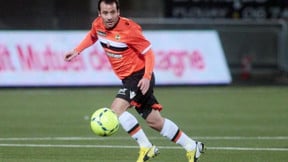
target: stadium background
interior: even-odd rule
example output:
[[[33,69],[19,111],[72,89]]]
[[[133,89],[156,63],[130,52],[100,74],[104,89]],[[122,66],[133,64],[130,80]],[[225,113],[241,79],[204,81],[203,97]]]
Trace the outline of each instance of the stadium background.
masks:
[[[231,84],[227,85],[205,86],[165,86],[156,88],[155,92],[159,100],[164,106],[163,115],[174,120],[189,135],[206,143],[208,149],[200,161],[206,162],[268,162],[272,161],[286,162],[288,158],[288,131],[287,127],[288,119],[287,99],[288,95],[288,48],[287,43],[288,5],[286,0],[156,0],[121,0],[121,14],[134,19],[143,25],[143,29],[162,30],[183,30],[204,31],[212,29],[218,32],[233,79]],[[96,108],[109,105],[118,89],[114,87],[79,87],[75,88],[67,87],[62,88],[44,87],[15,87],[0,87],[0,161],[9,162],[88,162],[92,161],[101,162],[122,162],[135,161],[138,149],[134,141],[127,137],[127,133],[122,130],[110,138],[98,138],[89,129],[89,116]],[[2,0],[0,7],[0,32],[35,31],[55,31],[88,30],[92,21],[97,13],[97,0],[6,0]],[[159,162],[168,161],[181,162],[185,161],[185,153],[182,149],[163,138],[157,133],[146,127],[143,120],[139,120],[146,132],[151,138],[152,142],[160,146],[161,154],[152,161]],[[0,60],[0,65],[4,65],[3,60]],[[244,70],[248,67],[248,73]]]
[[[187,29],[198,30],[213,29],[218,31],[224,51],[233,79],[233,83],[238,83],[248,79],[244,76],[241,76],[247,65],[252,67],[249,71],[252,77],[248,80],[251,82],[259,81],[270,84],[287,82],[288,60],[287,37],[288,5],[286,0],[248,0],[244,1],[238,0],[209,0],[205,1],[191,0],[169,0],[155,1],[151,0],[143,1],[126,0],[121,2],[121,15],[133,18],[143,26],[143,29],[163,30],[168,29],[180,30]],[[58,0],[45,1],[37,0],[11,0],[7,1],[2,1],[0,8],[0,30],[88,30],[92,21],[97,13],[97,0],[84,0],[80,2],[76,1]],[[249,83],[247,81],[242,83]]]

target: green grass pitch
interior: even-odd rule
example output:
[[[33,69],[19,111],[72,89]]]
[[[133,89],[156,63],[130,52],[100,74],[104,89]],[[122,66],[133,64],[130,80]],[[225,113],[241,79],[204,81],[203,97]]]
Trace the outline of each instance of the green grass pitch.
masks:
[[[138,155],[138,146],[121,128],[118,133],[110,137],[98,137],[91,132],[89,125],[90,115],[97,109],[101,107],[109,107],[118,90],[117,86],[110,88],[46,89],[0,89],[0,162],[108,162],[135,162]],[[200,158],[199,162],[288,162],[288,87],[266,87],[262,86],[248,87],[222,86],[218,87],[188,87],[156,88],[155,93],[163,107],[162,115],[171,119],[179,125],[181,129],[194,139],[204,142],[207,147],[206,153]],[[167,140],[158,133],[147,127],[142,119],[137,116],[143,128],[153,143],[160,147],[160,155],[151,161],[158,162],[186,162],[185,151],[177,145]],[[136,114],[132,108],[130,112]]]

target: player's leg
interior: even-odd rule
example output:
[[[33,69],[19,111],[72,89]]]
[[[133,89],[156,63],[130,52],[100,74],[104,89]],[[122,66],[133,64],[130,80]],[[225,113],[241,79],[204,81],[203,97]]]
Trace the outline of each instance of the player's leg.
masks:
[[[130,106],[130,104],[125,99],[119,98],[115,98],[111,106],[111,109],[116,112],[119,118],[119,121],[124,130],[134,139],[136,140],[140,148],[139,155],[137,162],[142,162],[146,161],[155,156],[158,154],[158,149],[157,147],[152,145],[152,144],[147,137],[137,120],[132,114],[127,111],[126,111]]]
[[[146,98],[141,92],[137,86],[140,79],[143,77],[144,73],[144,69],[134,73],[130,76],[122,80],[123,85],[121,89],[119,90],[115,100],[113,102],[111,108],[118,114],[120,123],[124,129],[124,130],[128,132],[131,137],[136,140],[140,147],[139,156],[137,162],[142,162],[146,161],[150,159],[158,154],[158,148],[155,146],[151,144],[144,132],[140,126],[137,120],[132,114],[127,111],[126,110],[131,106],[136,106],[133,104],[140,104],[141,106],[141,103],[145,102]],[[150,89],[149,92],[153,89]]]
[[[153,146],[152,145],[151,142],[150,142],[139,124],[137,120],[132,114],[127,111],[126,111],[130,106],[130,104],[125,100],[121,98],[115,98],[111,106],[111,109],[118,115],[120,124],[126,132],[128,132],[131,137],[136,140],[140,147],[145,147],[149,148]]]
[[[179,128],[174,122],[166,118],[163,118],[160,113],[159,109],[151,108],[151,110],[148,109],[150,108],[143,108],[147,110],[144,110],[144,114],[148,114],[145,111],[150,112],[147,116],[148,117],[144,116],[147,123],[150,127],[158,131],[162,136],[166,137],[173,142],[182,146],[187,152],[187,157],[189,161],[190,162],[198,161],[197,160],[200,156],[200,154],[204,151],[204,147],[203,143],[196,141],[195,141],[188,136],[181,130]],[[157,105],[159,105],[156,99]]]

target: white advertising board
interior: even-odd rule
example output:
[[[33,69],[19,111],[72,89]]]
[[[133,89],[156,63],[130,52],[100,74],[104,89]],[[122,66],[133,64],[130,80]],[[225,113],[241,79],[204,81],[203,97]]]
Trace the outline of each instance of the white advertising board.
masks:
[[[85,37],[87,31],[0,31],[0,87],[11,86],[86,86],[117,85],[121,83],[112,70],[104,52],[100,45],[97,43],[87,49],[76,59],[72,62],[68,63],[64,61],[64,53],[71,50]],[[231,77],[219,37],[216,31],[144,31],[144,35],[151,41],[156,60],[155,64],[156,84],[161,85],[177,85],[222,84],[227,84],[231,83]]]

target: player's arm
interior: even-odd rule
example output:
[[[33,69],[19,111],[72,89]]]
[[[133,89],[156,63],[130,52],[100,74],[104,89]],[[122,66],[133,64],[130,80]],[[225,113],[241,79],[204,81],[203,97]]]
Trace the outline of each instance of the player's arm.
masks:
[[[144,54],[145,64],[145,72],[143,78],[147,78],[147,79],[151,80],[152,75],[154,67],[155,61],[155,59],[153,51],[150,49]]]
[[[95,43],[97,39],[96,36],[93,35],[93,29],[91,29],[87,34],[85,38],[82,41],[74,50],[69,52],[65,54],[65,61],[70,61],[82,52],[82,51],[90,46]]]
[[[153,51],[150,49],[144,54],[145,64],[145,71],[142,79],[139,81],[138,86],[140,89],[143,95],[146,94],[150,86],[150,82],[153,72],[154,65],[155,59]]]
[[[152,75],[153,72],[155,59],[153,51],[152,51],[150,42],[144,37],[141,27],[139,25],[135,25],[134,27],[133,25],[133,30],[130,30],[131,32],[132,37],[130,37],[131,40],[129,41],[131,45],[132,46],[140,53],[143,55],[145,62],[145,71],[143,77],[139,82],[137,86],[139,87],[142,93],[142,94],[146,94],[150,86],[150,82]]]
[[[74,50],[75,51],[79,53],[80,53],[85,49],[89,47],[95,43],[97,39],[95,35],[93,34],[96,33],[92,30],[94,29],[90,30],[84,39]]]
[[[130,34],[130,38],[128,41],[130,46],[131,46],[139,52],[144,57],[145,61],[145,72],[143,76],[143,78],[145,78],[149,80],[151,80],[152,75],[154,66],[155,59],[154,54],[151,48],[151,44],[144,36],[142,32],[142,30],[140,26],[136,24],[134,24],[129,31],[130,31],[129,36]]]

